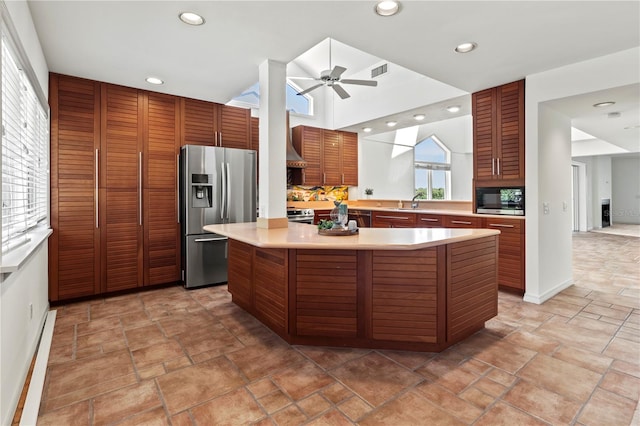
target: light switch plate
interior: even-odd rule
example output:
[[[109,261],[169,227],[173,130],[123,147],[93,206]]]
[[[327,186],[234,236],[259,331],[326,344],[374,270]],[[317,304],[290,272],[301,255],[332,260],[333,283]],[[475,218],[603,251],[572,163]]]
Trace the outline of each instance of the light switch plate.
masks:
[[[543,205],[543,214],[548,215],[550,213],[550,209],[549,202],[544,202]]]

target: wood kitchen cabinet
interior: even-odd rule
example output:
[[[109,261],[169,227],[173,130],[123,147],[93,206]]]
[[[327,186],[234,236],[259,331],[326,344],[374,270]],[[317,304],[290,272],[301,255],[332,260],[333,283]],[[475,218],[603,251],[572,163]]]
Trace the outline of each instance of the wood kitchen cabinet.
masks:
[[[259,118],[255,117],[250,117],[250,149],[255,150],[257,154],[256,155],[256,161],[257,179],[259,183]]]
[[[187,144],[247,149],[251,149],[251,116],[250,109],[240,108],[204,101],[186,98],[181,98],[182,146]]]
[[[525,221],[520,219],[496,218],[483,218],[484,228],[495,229],[501,231],[499,238],[499,255],[498,274],[499,284],[501,288],[515,290],[519,292],[524,292],[525,288]]]
[[[315,209],[314,212],[314,219],[313,224],[317,224],[322,220],[331,220],[331,209],[325,209],[321,210]]]
[[[49,241],[49,274],[50,300],[57,301],[134,288],[146,285],[174,282],[179,279],[179,237],[177,219],[177,160],[180,127],[179,98],[51,73],[50,78],[51,133],[51,225],[54,231]]]
[[[514,82],[478,92],[472,94],[473,135],[474,151],[474,183],[475,187],[508,186],[524,186],[525,173],[524,152],[524,134],[525,130],[524,105],[524,80]]]
[[[51,111],[51,144],[50,155],[51,215],[50,219],[53,232],[48,241],[49,249],[49,298],[53,301],[93,295],[100,293],[100,256],[101,244],[98,223],[98,154],[100,147],[100,83],[88,80],[51,74],[49,85],[49,100]]]
[[[358,137],[356,133],[329,130],[305,126],[297,126],[292,129],[292,140],[295,150],[307,161],[307,168],[294,172],[293,180],[295,184],[311,186],[315,185],[322,186],[327,185],[338,186],[342,185],[349,186],[358,186]]]
[[[443,227],[443,216],[435,214],[417,214],[416,219],[416,227],[427,228],[439,228]]]
[[[483,228],[482,218],[470,216],[444,215],[443,218],[443,228]]]
[[[416,213],[405,212],[372,211],[372,227],[395,228],[411,228],[416,227]]]

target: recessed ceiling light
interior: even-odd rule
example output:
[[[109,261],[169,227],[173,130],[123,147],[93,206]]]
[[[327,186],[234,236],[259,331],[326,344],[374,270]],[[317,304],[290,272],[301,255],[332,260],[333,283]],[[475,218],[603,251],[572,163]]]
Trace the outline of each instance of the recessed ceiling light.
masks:
[[[461,53],[467,53],[477,48],[477,44],[474,42],[466,42],[459,44],[455,49],[456,52]]]
[[[617,118],[621,117],[621,113],[619,112],[611,112],[607,114],[608,118]]]
[[[636,129],[636,128],[640,128],[640,124],[636,124],[638,125],[635,125],[624,127],[625,130]]]
[[[600,102],[593,105],[593,107],[594,107],[598,108],[611,106],[615,104],[615,102],[613,101],[607,101],[603,102]]]
[[[426,118],[425,114],[415,114],[413,117],[415,120],[420,121],[424,120]]]
[[[399,10],[400,6],[398,1],[392,0],[379,0],[375,7],[375,11],[378,15],[383,16],[391,16],[396,14]]]
[[[152,84],[157,85],[161,85],[165,82],[161,79],[156,77],[148,77],[145,79],[148,83]]]
[[[387,121],[386,124],[389,127],[393,127],[397,125],[397,121]]]
[[[448,112],[452,113],[456,113],[460,111],[460,107],[459,105],[455,105],[453,106],[449,106],[446,108]]]
[[[372,128],[368,127],[365,127],[361,130],[364,130],[362,131],[368,133],[372,131]]]
[[[183,22],[190,25],[197,26],[202,25],[206,22],[202,16],[192,12],[183,12],[179,14],[179,19]]]

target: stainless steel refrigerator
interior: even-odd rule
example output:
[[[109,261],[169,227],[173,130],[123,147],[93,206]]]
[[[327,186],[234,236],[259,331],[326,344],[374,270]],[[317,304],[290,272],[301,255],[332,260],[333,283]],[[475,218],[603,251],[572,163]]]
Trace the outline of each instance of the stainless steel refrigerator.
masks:
[[[227,282],[227,272],[228,242],[226,237],[217,234],[204,232],[203,226],[210,224],[249,222],[256,222],[257,186],[256,151],[239,149],[187,145],[182,147],[180,157],[180,219],[182,235],[182,278],[187,288]]]

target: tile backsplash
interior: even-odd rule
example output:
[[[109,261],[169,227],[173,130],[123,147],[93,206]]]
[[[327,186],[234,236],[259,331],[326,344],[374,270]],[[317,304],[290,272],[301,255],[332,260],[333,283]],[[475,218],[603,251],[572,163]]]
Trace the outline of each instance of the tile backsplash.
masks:
[[[293,185],[287,187],[287,201],[337,201],[348,200],[348,186],[301,186]]]

